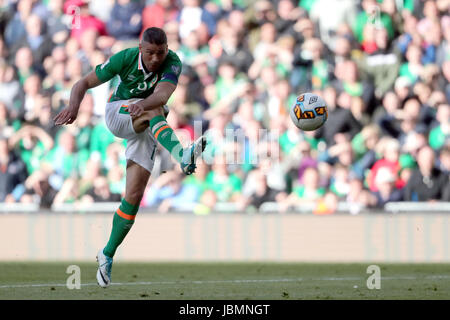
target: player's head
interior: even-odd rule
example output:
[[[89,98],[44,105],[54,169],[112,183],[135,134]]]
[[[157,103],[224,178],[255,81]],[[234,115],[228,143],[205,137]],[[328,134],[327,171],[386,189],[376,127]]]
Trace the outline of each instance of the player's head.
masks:
[[[143,62],[145,66],[149,71],[153,72],[157,70],[161,65],[165,59],[167,55],[168,51],[167,38],[165,32],[159,28],[153,27],[145,30],[142,37],[139,47],[142,57]]]

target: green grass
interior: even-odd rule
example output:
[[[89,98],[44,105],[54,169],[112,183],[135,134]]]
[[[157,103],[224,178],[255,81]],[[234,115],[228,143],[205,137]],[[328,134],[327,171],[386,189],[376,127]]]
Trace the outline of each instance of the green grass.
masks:
[[[34,262],[14,263],[0,263],[0,299],[162,299],[167,300],[190,299],[197,300],[204,299],[221,300],[244,299],[274,300],[307,299],[450,299],[450,264],[378,264],[381,269],[381,289],[369,290],[365,284],[370,275],[365,272],[369,264],[364,264],[246,263],[122,263],[116,261],[113,267],[113,285],[106,289],[98,287],[95,280],[96,264],[82,263],[38,263]],[[69,275],[65,271],[70,264],[77,264],[81,269],[81,289],[69,290],[65,285]]]

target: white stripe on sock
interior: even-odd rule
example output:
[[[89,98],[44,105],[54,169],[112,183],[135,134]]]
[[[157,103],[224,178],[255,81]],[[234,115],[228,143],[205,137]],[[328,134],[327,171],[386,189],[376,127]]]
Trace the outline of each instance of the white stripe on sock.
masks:
[[[165,125],[167,125],[169,124],[165,121],[162,121],[158,122],[154,127],[153,125],[152,132],[154,134],[155,134],[157,130],[161,127]]]

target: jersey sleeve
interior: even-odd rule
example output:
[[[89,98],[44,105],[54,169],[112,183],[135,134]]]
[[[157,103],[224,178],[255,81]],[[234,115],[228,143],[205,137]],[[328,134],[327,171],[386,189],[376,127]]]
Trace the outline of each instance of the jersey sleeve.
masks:
[[[97,65],[95,69],[96,74],[100,81],[104,82],[108,81],[120,73],[121,70],[123,70],[123,66],[125,53],[125,49],[112,56],[102,64]]]
[[[171,59],[164,68],[162,72],[161,73],[161,78],[158,82],[169,82],[175,85],[177,85],[178,81],[178,79],[181,73],[182,67],[181,61],[178,59]]]

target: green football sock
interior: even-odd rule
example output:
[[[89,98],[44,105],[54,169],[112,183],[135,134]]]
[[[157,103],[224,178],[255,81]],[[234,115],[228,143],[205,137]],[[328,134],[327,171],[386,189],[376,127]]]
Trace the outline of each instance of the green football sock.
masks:
[[[183,153],[183,148],[177,137],[174,133],[173,129],[169,126],[164,116],[156,116],[149,121],[151,131],[155,138],[163,147],[169,151],[172,156],[177,160],[175,161],[181,162],[181,158]]]
[[[129,203],[123,198],[121,205],[117,210],[114,215],[112,229],[109,240],[106,246],[103,251],[105,255],[111,258],[113,257],[118,247],[122,242],[131,228],[134,223],[135,217],[139,209],[139,205],[133,205]]]

